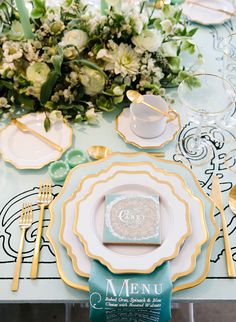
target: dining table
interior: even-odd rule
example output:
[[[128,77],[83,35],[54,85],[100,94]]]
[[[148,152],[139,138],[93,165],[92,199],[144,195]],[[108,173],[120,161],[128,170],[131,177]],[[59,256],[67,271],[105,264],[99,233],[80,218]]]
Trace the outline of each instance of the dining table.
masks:
[[[43,229],[40,253],[39,270],[37,279],[30,279],[30,273],[36,236],[39,211],[37,203],[37,195],[40,182],[45,182],[50,179],[47,165],[41,169],[29,170],[20,170],[0,157],[0,294],[0,303],[89,303],[89,293],[74,288],[64,282],[59,274],[55,251],[47,237],[47,231],[51,218],[50,212],[46,208],[43,224]],[[168,94],[173,100],[172,107],[180,114],[182,127],[175,139],[159,149],[165,153],[165,159],[181,163],[192,170],[206,194],[210,196],[212,185],[212,178],[215,174],[219,177],[231,247],[233,259],[236,265],[236,216],[231,212],[228,202],[229,191],[236,182],[236,173],[225,164],[225,155],[236,147],[236,129],[222,132],[215,125],[209,126],[207,133],[203,133],[210,143],[211,159],[204,163],[205,156],[209,151],[195,155],[184,155],[181,145],[185,136],[190,132],[196,130],[196,125],[189,120],[184,107],[179,100],[177,88],[166,89]],[[184,302],[190,303],[212,301],[236,301],[236,277],[231,278],[227,276],[226,262],[221,217],[218,209],[214,209],[214,218],[220,232],[214,243],[212,250],[208,255],[207,261],[210,266],[206,278],[198,285],[173,293],[172,301],[177,303]],[[100,114],[98,124],[94,125],[79,123],[73,125],[73,147],[86,151],[91,145],[101,145],[109,147],[114,152],[141,152],[138,148],[126,143],[116,132],[116,117],[122,110],[118,107],[113,112]],[[194,36],[194,40],[203,56],[203,64],[194,66],[195,71],[223,75],[223,53],[221,45],[223,39],[236,30],[236,17],[233,17],[222,24],[205,26],[189,21],[190,27],[197,27],[198,31]],[[33,201],[33,224],[31,233],[26,236],[27,251],[23,252],[23,256],[19,288],[17,292],[11,292],[11,286],[19,244],[19,228],[16,214],[20,211],[23,201],[29,199]],[[56,197],[62,188],[63,183],[52,183],[53,197]],[[183,57],[183,61],[191,68],[193,57]],[[7,124],[8,120],[0,120],[1,129]],[[224,140],[218,140],[223,134]],[[202,163],[196,162],[202,159]]]

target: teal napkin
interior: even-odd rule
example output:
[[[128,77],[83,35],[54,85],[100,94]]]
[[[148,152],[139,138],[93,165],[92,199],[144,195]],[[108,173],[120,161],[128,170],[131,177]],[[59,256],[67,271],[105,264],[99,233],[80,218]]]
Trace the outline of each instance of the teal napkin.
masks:
[[[166,262],[149,274],[112,274],[107,268],[97,261],[93,260],[92,268],[89,280],[90,292],[90,321],[103,322],[146,322],[151,321],[168,322],[171,318],[171,307],[172,285],[170,275],[169,262]]]

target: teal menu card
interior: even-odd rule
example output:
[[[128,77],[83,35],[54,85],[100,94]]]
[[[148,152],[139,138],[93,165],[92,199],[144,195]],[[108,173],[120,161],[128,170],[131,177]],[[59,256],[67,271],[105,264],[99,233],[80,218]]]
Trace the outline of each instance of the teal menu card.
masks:
[[[169,268],[169,262],[166,262],[149,274],[113,274],[104,266],[100,262],[93,260],[91,274],[89,279],[90,293],[90,320],[95,322],[135,322],[168,322],[171,318],[171,307],[172,285]]]

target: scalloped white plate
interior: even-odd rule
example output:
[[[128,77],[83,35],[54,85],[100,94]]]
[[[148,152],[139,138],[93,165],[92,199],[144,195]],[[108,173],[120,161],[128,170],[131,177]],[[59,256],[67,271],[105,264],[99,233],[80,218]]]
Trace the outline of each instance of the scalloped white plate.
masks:
[[[204,25],[211,25],[222,24],[226,21],[232,18],[232,15],[224,13],[224,12],[217,10],[224,10],[229,12],[233,14],[235,13],[235,9],[233,4],[231,1],[225,0],[194,0],[197,4],[188,3],[187,1],[182,4],[183,14],[190,20],[198,23]],[[211,7],[212,9],[200,6],[201,4],[204,5]]]
[[[62,147],[63,151],[58,151],[29,132],[24,132],[20,130],[12,123],[3,128],[0,133],[0,151],[4,160],[12,164],[19,169],[39,169],[51,162],[59,159],[64,152],[72,145],[72,128],[60,120],[52,124],[48,132],[45,131],[44,126],[45,113],[30,113],[18,119],[18,120],[55,143]]]

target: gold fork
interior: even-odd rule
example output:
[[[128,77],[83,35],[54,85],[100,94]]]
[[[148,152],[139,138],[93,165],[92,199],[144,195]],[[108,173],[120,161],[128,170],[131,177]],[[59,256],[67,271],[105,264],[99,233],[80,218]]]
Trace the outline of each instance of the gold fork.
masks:
[[[31,273],[30,275],[31,279],[36,279],[38,274],[38,265],[40,252],[40,248],[42,232],[43,223],[44,215],[44,209],[49,205],[52,200],[52,188],[50,183],[43,184],[45,185],[40,184],[39,192],[38,197],[38,205],[40,208],[40,213],[37,232],[36,241],[34,252],[33,260],[31,269]]]
[[[26,230],[32,225],[33,216],[32,215],[32,205],[30,204],[26,204],[22,206],[22,211],[19,222],[19,226],[21,230],[21,235],[19,248],[17,258],[16,264],[12,286],[11,290],[13,291],[17,291],[18,289],[19,280],[21,265],[22,258],[22,254]]]

